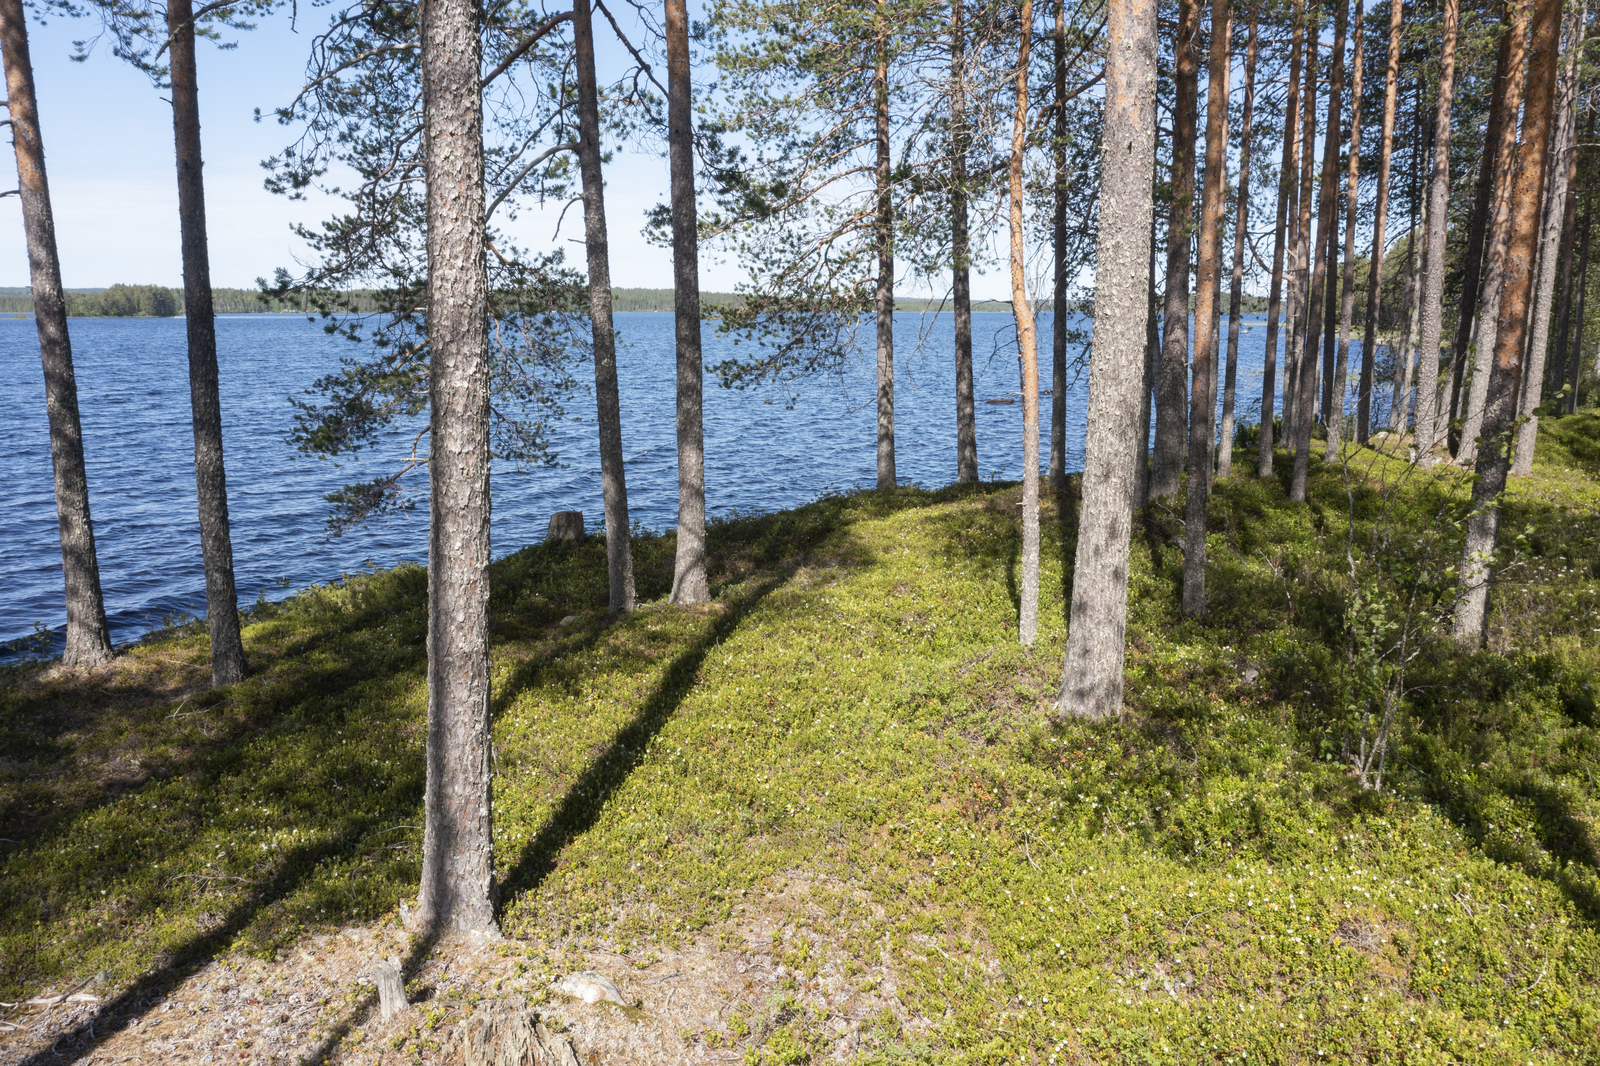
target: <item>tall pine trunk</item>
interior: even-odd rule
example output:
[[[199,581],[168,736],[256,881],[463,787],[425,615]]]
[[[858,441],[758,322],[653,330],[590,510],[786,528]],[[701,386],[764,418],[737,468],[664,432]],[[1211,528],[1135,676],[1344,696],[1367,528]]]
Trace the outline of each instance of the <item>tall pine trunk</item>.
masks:
[[[1461,464],[1475,463],[1489,384],[1489,363],[1495,348],[1498,313],[1506,280],[1506,268],[1513,206],[1510,199],[1516,144],[1517,115],[1521,108],[1523,75],[1527,36],[1527,4],[1517,4],[1504,37],[1510,41],[1505,72],[1506,87],[1496,94],[1497,124],[1491,115],[1491,125],[1496,127],[1497,139],[1486,143],[1486,154],[1491,153],[1494,159],[1490,219],[1487,236],[1485,283],[1471,355],[1471,382],[1455,454]],[[1454,393],[1461,382],[1453,378],[1452,426],[1456,412]]]
[[[575,68],[578,89],[579,155],[584,210],[589,296],[608,563],[609,605],[611,612],[625,612],[635,609],[635,589],[621,427],[619,392],[600,135],[598,97],[590,0],[574,0],[573,13]]]
[[[680,604],[698,604],[710,601],[705,552],[705,490],[704,477],[701,318],[698,266],[698,238],[694,171],[688,26],[685,0],[665,0],[665,37],[668,72],[668,127],[673,245],[679,503],[675,562],[671,601]]]
[[[214,315],[212,305],[204,195],[193,14],[191,0],[172,0],[166,12],[170,46],[170,76],[174,125],[197,496],[212,656],[212,684],[229,685],[244,679],[246,667],[240,633],[227,498]]]
[[[1157,252],[1157,215],[1152,208],[1149,237],[1150,255],[1148,264],[1146,337],[1141,384],[1138,429],[1136,438],[1137,456],[1134,473],[1132,508],[1137,509],[1144,507],[1149,501],[1151,472],[1150,467],[1150,442],[1155,376],[1161,349],[1158,325],[1156,272]],[[1149,166],[1152,177],[1156,171],[1154,155],[1155,144],[1152,140],[1153,157]],[[1152,206],[1156,200],[1152,188]]]
[[[1307,300],[1308,315],[1307,338],[1297,380],[1298,392],[1295,419],[1295,456],[1290,494],[1291,502],[1305,502],[1309,469],[1311,432],[1318,385],[1315,349],[1319,328],[1327,317],[1325,285],[1331,284],[1327,263],[1336,252],[1337,202],[1339,139],[1344,71],[1344,52],[1348,19],[1348,0],[1335,0],[1335,25],[1330,72],[1322,173],[1319,196],[1317,244],[1319,253],[1314,260]]]
[[[1568,414],[1575,414],[1579,400],[1584,336],[1586,316],[1585,309],[1587,287],[1587,275],[1593,214],[1592,207],[1586,203],[1579,238],[1579,251],[1577,259],[1577,272],[1574,284],[1576,293],[1574,301],[1574,338],[1568,368],[1568,382],[1569,390],[1564,408]]]
[[[1315,173],[1315,136],[1317,129],[1317,98],[1320,27],[1315,13],[1307,12],[1306,48],[1303,60],[1303,76],[1300,108],[1299,185],[1295,200],[1297,215],[1291,255],[1291,286],[1287,312],[1286,376],[1283,406],[1283,434],[1288,447],[1292,454],[1298,442],[1295,426],[1299,411],[1300,375],[1308,340],[1309,300],[1313,184]]]
[[[1420,332],[1421,261],[1428,216],[1426,199],[1422,194],[1421,173],[1430,148],[1432,127],[1425,124],[1423,110],[1423,79],[1417,78],[1415,126],[1418,140],[1412,152],[1412,166],[1410,227],[1407,238],[1406,271],[1402,302],[1401,337],[1389,424],[1391,432],[1404,435],[1409,425],[1416,365],[1414,343]]]
[[[1065,248],[1067,236],[1066,111],[1066,79],[1065,0],[1057,0],[1053,64],[1053,83],[1055,103],[1053,150],[1054,182],[1053,227],[1054,279],[1052,310],[1052,415],[1051,419],[1050,476],[1052,488],[1059,493],[1067,488],[1065,451],[1066,423],[1066,303],[1067,281],[1065,263]]]
[[[874,85],[876,215],[874,225],[878,267],[875,290],[877,378],[877,489],[894,489],[897,485],[895,453],[893,312],[894,308],[894,270],[892,168],[889,120],[889,90],[888,77],[889,33],[887,21],[886,0],[877,0]]]
[[[962,0],[954,0],[952,5],[951,110],[951,169],[952,261],[955,347],[957,451],[957,481],[964,484],[978,481],[972,353],[972,331],[970,285],[970,250],[968,226],[967,163],[969,136],[966,108],[966,74],[964,8]]]
[[[36,327],[42,363],[64,581],[67,622],[63,664],[75,667],[98,667],[114,657],[105,611],[92,523],[74,368],[26,25],[26,14],[21,0],[0,0],[0,53],[3,57],[28,257]]]
[[[1230,294],[1228,342],[1224,375],[1223,402],[1218,455],[1217,476],[1222,479],[1231,476],[1234,429],[1238,347],[1241,327],[1242,285],[1249,214],[1255,71],[1258,45],[1258,4],[1251,11],[1244,67],[1244,92],[1240,134],[1240,157]]]
[[[1325,423],[1327,430],[1325,461],[1333,462],[1339,458],[1341,450],[1355,287],[1354,273],[1360,163],[1363,50],[1363,6],[1361,0],[1355,0],[1351,86],[1352,113],[1348,157],[1343,276],[1341,285],[1337,350],[1330,404],[1325,404]]]
[[[1153,153],[1156,130],[1157,6],[1154,0],[1108,0],[1103,129],[1095,286],[1095,323],[1090,371],[1084,467],[1064,669],[1059,705],[1062,715],[1098,719],[1117,716],[1122,710],[1129,559],[1135,462],[1143,455],[1143,443],[1135,440],[1149,308],[1150,245],[1144,238],[1152,222]]]
[[[428,264],[427,284],[431,422],[428,599],[428,719],[425,821],[420,902],[422,924],[435,932],[496,936],[491,791],[489,631],[490,493],[488,321],[480,39],[477,5],[459,0],[424,0],[420,14]]]
[[[1195,341],[1188,444],[1188,476],[1186,492],[1182,610],[1191,617],[1204,616],[1206,604],[1206,530],[1216,413],[1217,330],[1212,327],[1216,318],[1220,276],[1221,234],[1226,205],[1227,117],[1229,97],[1231,19],[1228,0],[1212,0],[1206,135],[1206,156],[1201,202],[1195,319]]]
[[[1456,605],[1452,636],[1467,647],[1481,646],[1486,634],[1492,559],[1498,545],[1499,508],[1509,472],[1511,434],[1515,425],[1517,395],[1527,337],[1529,301],[1540,214],[1540,202],[1552,131],[1561,24],[1561,0],[1533,0],[1525,112],[1511,195],[1513,208],[1483,427],[1483,445],[1478,452],[1461,566],[1461,592]],[[1512,32],[1525,23],[1528,0],[1520,0]]]
[[[1441,437],[1438,425],[1438,379],[1446,241],[1451,114],[1454,90],[1455,58],[1458,24],[1458,0],[1443,0],[1438,96],[1435,105],[1432,175],[1428,192],[1428,214],[1423,253],[1422,289],[1419,300],[1418,387],[1414,425],[1414,444],[1419,464],[1430,466]]]
[[[1022,548],[1019,617],[1019,640],[1025,646],[1032,646],[1037,636],[1039,584],[1039,452],[1040,434],[1038,357],[1035,321],[1027,297],[1025,262],[1023,159],[1028,134],[1028,79],[1032,29],[1032,0],[1021,0],[1013,131],[1008,171],[1009,189],[1010,271],[1013,309],[1022,364],[1023,440]]]
[[[1374,207],[1373,239],[1368,276],[1355,431],[1357,444],[1368,444],[1371,427],[1371,405],[1377,341],[1377,333],[1390,191],[1389,187],[1396,114],[1403,25],[1403,0],[1391,0],[1383,121],[1380,142],[1379,174]]]
[[[1189,283],[1194,187],[1196,129],[1198,118],[1198,55],[1196,46],[1199,24],[1199,0],[1179,0],[1179,14],[1174,47],[1176,58],[1172,148],[1171,208],[1168,221],[1162,351],[1156,374],[1156,429],[1151,488],[1153,498],[1171,498],[1178,493],[1186,444],[1187,373],[1190,347]]]
[[[1297,216],[1296,202],[1300,113],[1299,85],[1300,67],[1305,35],[1303,0],[1295,0],[1285,114],[1285,121],[1276,215],[1273,265],[1269,291],[1260,411],[1261,435],[1258,451],[1258,477],[1267,478],[1273,474],[1274,412],[1277,404],[1276,389],[1277,358],[1284,279],[1287,227]],[[1292,308],[1294,300],[1290,299],[1290,313],[1284,318],[1292,335]]]
[[[1563,220],[1566,216],[1567,191],[1571,178],[1571,161],[1575,156],[1575,107],[1577,91],[1578,58],[1586,24],[1586,3],[1575,4],[1567,13],[1565,61],[1557,104],[1556,125],[1547,172],[1543,222],[1539,242],[1539,265],[1525,379],[1518,407],[1519,423],[1511,475],[1531,476],[1538,428],[1537,411],[1543,397],[1550,321]]]
[[[1497,149],[1508,133],[1513,141],[1516,133],[1514,117],[1509,132],[1503,124],[1505,94],[1512,81],[1513,35],[1501,28],[1487,125],[1474,202],[1467,228],[1465,257],[1456,331],[1450,362],[1449,392],[1450,396],[1448,446],[1453,455],[1457,452],[1459,440],[1455,426],[1460,414],[1460,387],[1468,364],[1475,335],[1480,332],[1480,299],[1485,295],[1482,275],[1487,248],[1486,239],[1494,213],[1493,198]],[[1518,57],[1523,46],[1517,45]]]

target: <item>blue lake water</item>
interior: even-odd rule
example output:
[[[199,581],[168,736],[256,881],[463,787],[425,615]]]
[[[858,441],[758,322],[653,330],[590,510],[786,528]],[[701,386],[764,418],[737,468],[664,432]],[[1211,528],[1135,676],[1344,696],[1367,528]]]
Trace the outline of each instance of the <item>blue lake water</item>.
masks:
[[[194,492],[184,324],[181,319],[73,319],[71,325],[93,514],[108,616],[117,642],[133,640],[168,617],[203,611],[204,593]],[[325,494],[348,482],[378,476],[408,450],[411,432],[397,430],[384,445],[342,464],[301,456],[285,442],[292,411],[286,400],[335,367],[352,346],[298,315],[220,316],[217,325],[227,469],[237,584],[242,604],[273,597],[364,567],[426,558],[426,506],[329,539],[324,533]],[[773,387],[731,392],[706,381],[705,430],[708,511],[777,510],[807,502],[825,491],[875,483],[874,373],[869,352],[845,372],[802,382],[792,397]],[[0,319],[0,410],[0,500],[0,643],[64,625],[59,546],[37,336],[31,318]],[[618,314],[622,417],[630,509],[633,520],[658,531],[676,524],[673,321],[671,314]],[[897,470],[902,482],[941,487],[955,477],[953,332],[950,315],[897,314]],[[498,557],[541,539],[553,510],[582,509],[591,529],[600,526],[601,498],[592,393],[573,394],[552,436],[563,465],[553,469],[497,469],[493,478],[493,550]],[[982,403],[1019,389],[1010,314],[974,314],[979,470],[985,478],[1015,479],[1021,476],[1021,407]],[[1241,422],[1257,420],[1265,318],[1251,315],[1241,342],[1238,399]],[[1066,447],[1069,470],[1082,467],[1087,371],[1068,392]],[[721,360],[727,343],[706,329],[706,362]],[[1049,345],[1051,317],[1043,315],[1039,335]],[[592,383],[592,370],[581,365],[574,376]]]

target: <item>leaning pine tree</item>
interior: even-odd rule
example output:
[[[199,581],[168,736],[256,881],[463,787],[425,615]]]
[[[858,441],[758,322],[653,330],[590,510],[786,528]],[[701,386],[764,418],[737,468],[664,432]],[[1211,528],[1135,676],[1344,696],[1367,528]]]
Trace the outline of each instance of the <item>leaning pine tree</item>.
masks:
[[[1062,715],[1101,719],[1120,714],[1123,695],[1129,558],[1136,462],[1142,462],[1144,445],[1132,432],[1139,420],[1149,305],[1150,231],[1153,207],[1152,184],[1156,128],[1157,6],[1154,0],[1108,0],[1103,127],[1092,346],[1082,493],[1060,707]]]
[[[62,660],[68,666],[95,667],[110,661],[114,654],[105,613],[92,524],[75,378],[28,40],[22,0],[0,0],[0,49],[4,62],[10,123],[12,127],[38,337],[43,368],[67,612],[66,642]]]

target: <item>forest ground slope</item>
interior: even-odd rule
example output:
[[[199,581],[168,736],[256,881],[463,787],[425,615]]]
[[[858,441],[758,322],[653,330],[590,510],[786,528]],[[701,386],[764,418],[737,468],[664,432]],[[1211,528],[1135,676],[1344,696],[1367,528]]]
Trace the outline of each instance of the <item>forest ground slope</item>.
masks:
[[[27,664],[0,679],[0,999],[78,992],[80,1002],[0,1009],[0,1061],[450,1061],[455,1021],[482,1004],[521,999],[571,1036],[583,1061],[903,1062],[1600,1062],[1600,787],[1593,775],[1600,749],[1600,414],[1545,420],[1534,477],[1514,488],[1488,650],[1465,655],[1432,622],[1447,613],[1467,496],[1463,471],[1420,472],[1371,449],[1317,470],[1308,507],[1289,506],[1280,481],[1221,481],[1211,504],[1211,612],[1202,623],[1181,618],[1178,518],[1157,504],[1135,528],[1126,717],[1101,726],[1054,721],[1072,553],[1072,498],[1047,501],[1039,645],[1017,647],[1017,487],[836,495],[792,511],[718,521],[711,529],[715,606],[667,607],[672,537],[643,534],[634,543],[642,609],[620,620],[606,616],[604,543],[529,547],[494,564],[495,836],[506,941],[483,950],[421,941],[400,923],[418,877],[424,725],[423,570],[361,573],[251,612],[245,633],[253,675],[239,686],[207,692],[204,629],[180,626],[92,674]],[[1407,663],[1381,791],[1359,788],[1349,763],[1400,657]],[[406,961],[416,1010],[379,1023],[365,973],[388,953]],[[582,967],[606,971],[635,1006],[583,1005],[550,990],[552,980]]]

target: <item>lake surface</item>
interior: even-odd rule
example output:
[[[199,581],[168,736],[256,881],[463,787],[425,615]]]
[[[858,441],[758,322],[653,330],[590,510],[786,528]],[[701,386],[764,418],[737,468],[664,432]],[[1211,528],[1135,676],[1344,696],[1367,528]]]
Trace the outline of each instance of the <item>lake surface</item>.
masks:
[[[204,591],[195,503],[184,322],[180,319],[73,319],[71,325],[93,514],[106,603],[115,641],[131,641],[170,618],[204,611]],[[426,506],[329,539],[325,534],[326,492],[384,472],[409,449],[411,433],[402,429],[355,461],[336,463],[302,456],[284,442],[293,414],[289,402],[354,348],[298,315],[219,316],[217,326],[227,469],[237,584],[242,603],[275,598],[367,566],[426,560]],[[705,419],[707,506],[711,514],[782,509],[810,501],[825,491],[875,483],[874,375],[870,351],[844,373],[802,382],[792,396],[774,387],[729,392],[707,377]],[[65,618],[43,384],[34,322],[0,318],[0,410],[0,476],[4,485],[0,517],[0,643],[28,636],[38,623],[59,635]],[[630,510],[633,520],[655,531],[676,525],[673,317],[663,313],[618,314],[621,403]],[[902,482],[941,487],[955,478],[953,335],[951,315],[897,314],[897,471]],[[571,395],[565,419],[551,432],[563,466],[521,472],[505,464],[493,473],[492,537],[497,558],[541,539],[553,510],[581,509],[591,530],[602,526],[593,393]],[[1021,405],[985,404],[1020,388],[1010,314],[974,314],[979,469],[987,480],[1021,477]],[[1241,342],[1238,399],[1241,422],[1257,420],[1265,317],[1249,316]],[[1069,470],[1082,468],[1087,370],[1068,392],[1066,447]],[[706,363],[724,358],[729,346],[707,327]],[[1043,314],[1038,331],[1048,347],[1052,320]],[[1048,399],[1041,461],[1048,464]],[[579,365],[574,376],[591,384],[592,368]],[[420,498],[426,487],[420,470],[411,483]]]

